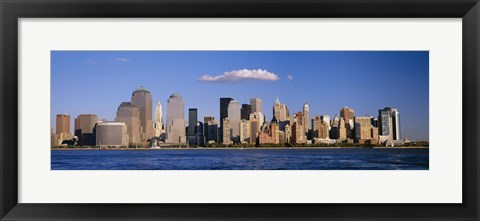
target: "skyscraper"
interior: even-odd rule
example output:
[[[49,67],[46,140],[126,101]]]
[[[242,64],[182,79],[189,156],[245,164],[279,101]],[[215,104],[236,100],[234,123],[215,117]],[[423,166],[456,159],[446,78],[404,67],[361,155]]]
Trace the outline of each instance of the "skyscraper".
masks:
[[[262,112],[262,100],[259,98],[252,98],[251,97],[250,102],[252,113],[257,112]]]
[[[303,105],[303,109],[304,125],[304,129],[305,127],[304,131],[307,132],[310,128],[310,120],[309,111],[309,107],[308,103],[306,103]]]
[[[175,93],[170,96],[167,102],[167,118],[166,127],[167,143],[186,143],[185,130],[184,107],[183,97],[179,93]]]
[[[240,142],[243,143],[250,143],[250,129],[249,127],[250,125],[248,120],[242,119],[240,122]]]
[[[345,121],[343,117],[341,117],[339,122],[338,131],[338,140],[341,141],[345,141],[347,138],[347,128],[345,126]]]
[[[379,131],[379,135],[386,136],[388,136],[390,140],[393,140],[393,132],[392,134],[393,127],[392,118],[390,108],[386,107],[388,108],[380,109],[379,112],[379,117],[378,121]]]
[[[384,109],[380,109],[379,112],[379,116],[378,121],[379,131],[380,135],[386,136],[387,135],[389,136],[391,140],[401,140],[400,116],[399,112],[396,108],[386,107]]]
[[[226,145],[232,144],[231,143],[231,131],[230,122],[229,118],[224,118],[223,121],[223,133],[222,131],[223,136],[222,143]]]
[[[274,102],[273,109],[273,115],[279,122],[288,121],[288,109],[285,104],[281,104],[281,103],[279,100],[278,96],[277,96]]]
[[[190,145],[191,144],[195,144],[196,129],[198,121],[198,113],[197,108],[189,108],[188,112],[189,116],[187,132],[187,139]]]
[[[276,119],[280,121],[278,122],[288,121],[288,116],[289,114],[287,106],[285,104],[281,104],[280,107],[280,114],[278,119]]]
[[[248,120],[250,115],[252,112],[252,106],[249,104],[242,104],[241,111],[241,119]]]
[[[395,108],[392,108],[391,110],[391,114],[392,118],[393,140],[401,140],[401,136],[400,119],[400,115],[399,111]]]
[[[159,100],[156,105],[155,117],[154,132],[154,136],[159,137],[161,137],[164,132],[163,123],[163,117],[162,106]]]
[[[340,110],[340,118],[344,118],[345,122],[346,123],[350,124],[351,128],[353,128],[353,120],[355,116],[354,111],[354,110],[346,106]]]
[[[223,126],[224,118],[227,118],[228,116],[228,106],[231,100],[233,100],[232,98],[228,97],[224,98],[220,98],[220,117],[219,122],[220,120],[219,138],[220,139],[219,142],[221,143],[223,139]]]
[[[278,119],[280,119],[280,112],[281,104],[279,100],[278,96],[277,96],[274,102],[273,109],[273,116]]]
[[[140,114],[141,134],[141,142],[145,142],[149,139],[154,135],[153,131],[152,108],[152,96],[150,92],[142,86],[133,91],[131,99],[132,104],[139,108]]]
[[[240,119],[241,121],[240,112],[240,105],[238,101],[234,100],[231,100],[228,106],[228,117],[230,121],[231,133],[231,140],[236,143],[240,142]]]
[[[81,114],[75,119],[74,126],[75,130],[74,133],[76,137],[77,135],[79,145],[95,146],[95,138],[94,129],[99,120],[96,114]]]
[[[218,122],[212,117],[204,117],[204,123],[205,127],[204,132],[205,139],[207,143],[212,142],[218,142]]]
[[[141,131],[140,114],[140,109],[130,102],[122,102],[117,109],[115,121],[118,122],[122,122],[126,124],[127,128],[127,132],[129,139],[129,143],[132,144],[137,144],[141,143]]]
[[[61,141],[71,139],[70,128],[70,115],[66,114],[57,114],[56,117],[56,134],[57,134],[61,145]]]
[[[188,110],[189,116],[188,127],[187,132],[187,136],[195,136],[195,126],[197,126],[198,118],[198,112],[197,108],[189,108],[189,112]]]

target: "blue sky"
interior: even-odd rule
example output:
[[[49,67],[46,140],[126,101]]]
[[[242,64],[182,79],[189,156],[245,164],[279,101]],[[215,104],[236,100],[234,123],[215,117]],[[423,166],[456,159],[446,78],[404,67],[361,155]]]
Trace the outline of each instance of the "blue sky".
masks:
[[[272,108],[274,100],[278,95],[281,102],[286,104],[291,113],[301,111],[305,101],[310,105],[310,116],[327,114],[333,117],[344,105],[353,108],[356,116],[378,115],[378,109],[389,106],[398,108],[401,115],[402,136],[411,139],[429,140],[429,51],[237,51],[51,51],[51,126],[55,129],[55,116],[58,112],[71,114],[73,132],[73,119],[79,114],[93,113],[104,119],[113,120],[118,106],[123,101],[129,101],[133,90],[143,84],[153,95],[153,110],[157,101],[162,102],[165,122],[167,98],[173,93],[180,93],[185,101],[185,116],[188,121],[188,108],[198,108],[198,117],[201,122],[204,116],[212,116],[219,119],[219,97],[231,97],[242,103],[249,103],[249,97],[260,97],[263,101],[263,111],[269,121],[272,117]]]

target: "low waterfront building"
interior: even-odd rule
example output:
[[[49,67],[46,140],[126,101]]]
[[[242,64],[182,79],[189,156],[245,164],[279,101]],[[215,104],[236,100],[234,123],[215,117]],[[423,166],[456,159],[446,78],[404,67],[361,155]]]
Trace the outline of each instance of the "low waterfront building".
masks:
[[[102,147],[106,146],[109,147],[123,147],[123,146],[127,147],[129,143],[127,128],[126,124],[122,122],[98,122],[96,130],[96,145]]]

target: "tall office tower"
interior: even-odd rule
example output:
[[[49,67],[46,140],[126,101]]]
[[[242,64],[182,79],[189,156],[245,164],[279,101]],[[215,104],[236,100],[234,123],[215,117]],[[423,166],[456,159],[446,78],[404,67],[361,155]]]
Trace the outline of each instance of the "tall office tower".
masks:
[[[124,147],[128,146],[129,143],[126,124],[122,122],[98,122],[96,130],[96,146],[107,146]]]
[[[296,119],[295,113],[291,115],[289,115],[289,123],[290,127],[295,123]]]
[[[184,106],[184,101],[182,96],[177,93],[173,93],[167,101],[167,114],[166,131],[167,143],[186,143],[185,129]]]
[[[307,133],[310,128],[310,120],[309,111],[309,107],[308,103],[305,103],[303,106],[303,111],[304,123],[303,125],[305,129],[303,130]]]
[[[338,139],[339,141],[343,141],[347,139],[347,128],[345,126],[345,122],[344,118],[340,118],[340,119],[338,127]]]
[[[236,143],[240,142],[240,122],[241,118],[240,113],[240,105],[238,101],[234,100],[231,100],[229,104],[228,109],[228,117],[230,121],[231,133],[231,141],[232,141]]]
[[[393,132],[392,134],[393,129],[393,125],[391,113],[390,108],[379,109],[378,125],[379,127],[379,135],[386,136],[388,136],[390,140],[393,140]]]
[[[51,128],[51,133],[50,131],[51,138],[50,136],[51,140],[51,147],[54,147],[59,145],[58,141],[58,137],[54,132],[53,128]]]
[[[288,119],[288,115],[289,115],[287,106],[284,104],[280,104],[279,118],[276,119],[280,122],[286,121],[290,120]]]
[[[338,139],[339,125],[339,119],[337,115],[335,115],[333,119],[330,122],[331,127],[329,135],[330,135],[330,138],[334,139]]]
[[[71,139],[70,128],[70,115],[66,114],[57,114],[56,117],[56,134],[57,134],[60,141],[60,145],[63,140],[67,140]]]
[[[252,120],[256,120],[257,122],[257,131],[260,131],[261,126],[265,123],[264,120],[264,115],[260,112],[255,112],[251,114],[250,115],[249,119]]]
[[[330,116],[328,115],[322,115],[321,114],[320,119],[323,123],[327,124],[330,129],[331,124],[330,123]]]
[[[287,143],[291,143],[291,126],[287,124],[285,127],[285,132],[284,130],[285,135],[284,133],[285,138],[284,142]]]
[[[321,121],[318,121],[317,130],[317,135],[319,139],[328,139],[329,137],[329,127],[328,129],[329,125]]]
[[[209,128],[209,121],[213,121],[214,119],[214,117],[210,116],[206,116],[204,117],[203,126],[204,126],[203,131],[205,138],[205,140],[208,144],[209,139],[209,135],[208,134],[209,130],[208,126]]]
[[[140,113],[140,109],[130,102],[122,102],[117,109],[115,121],[118,122],[122,122],[126,124],[127,128],[127,132],[129,139],[129,143],[132,144],[138,144],[142,142],[141,139],[141,130]]]
[[[161,137],[164,132],[163,121],[163,117],[162,106],[159,100],[156,105],[155,116],[154,132],[154,136],[157,137]]]
[[[223,121],[223,133],[222,131],[223,136],[222,143],[226,145],[231,144],[231,131],[230,122],[229,118],[224,118]]]
[[[321,117],[319,116],[315,116],[311,119],[312,131],[317,131],[318,129],[318,127],[317,127],[319,123],[320,121],[321,123]]]
[[[74,133],[76,137],[77,135],[79,145],[84,146],[94,146],[95,144],[95,130],[94,132],[95,126],[99,120],[96,114],[79,114],[76,119],[75,117],[74,126],[75,130]]]
[[[205,126],[206,124],[206,128],[204,129],[205,139],[207,143],[212,142],[218,143],[218,123],[215,119],[214,121],[213,116],[212,118],[204,123]],[[206,116],[205,119],[207,118]]]
[[[345,106],[340,111],[340,118],[344,118],[345,122],[349,124],[350,124],[351,128],[353,128],[353,120],[355,115],[354,114],[354,110],[350,108]]]
[[[250,143],[250,130],[249,125],[250,127],[249,120],[242,119],[240,122],[240,142],[243,143]]]
[[[196,129],[198,122],[198,112],[197,108],[189,108],[188,112],[189,120],[188,118],[187,137],[188,143],[194,145],[192,144],[196,144]]]
[[[138,107],[140,112],[140,120],[142,133],[141,136],[141,142],[145,142],[149,139],[154,136],[153,129],[153,123],[152,116],[153,118],[152,109],[152,96],[150,92],[142,86],[133,91],[131,99],[131,103]]]
[[[280,119],[280,112],[281,104],[279,100],[278,96],[277,96],[274,102],[273,109],[273,116],[278,119]]]
[[[371,121],[372,126],[377,127],[378,127],[378,118],[371,116],[370,115]]]
[[[188,127],[187,132],[187,136],[195,136],[195,127],[197,126],[198,118],[198,112],[197,108],[189,108],[189,112],[188,110],[189,116]]]
[[[252,113],[258,112],[262,112],[262,100],[259,98],[251,98],[250,100],[250,104],[252,109]]]
[[[219,122],[220,120],[219,137],[219,142],[222,143],[223,135],[223,120],[228,117],[228,106],[231,100],[233,100],[232,98],[228,97],[224,98],[220,98],[220,117]]]
[[[386,107],[384,109],[380,109],[379,112],[379,116],[378,120],[379,130],[380,135],[386,136],[387,135],[389,136],[391,140],[401,140],[401,135],[400,130],[401,132],[400,123],[400,114],[399,112],[396,108]]]
[[[298,122],[296,122],[292,125],[291,130],[291,142],[294,144],[302,144],[306,143],[305,135],[304,134],[303,129],[304,129],[303,125],[298,124]]]
[[[303,114],[302,112],[297,112],[295,118],[296,116],[295,122],[298,124],[303,126],[304,121]]]
[[[252,112],[252,106],[248,104],[242,104],[241,111],[241,119],[248,120],[250,115]]]
[[[259,122],[264,118],[262,116],[261,118],[257,111],[257,115],[256,113],[252,113],[249,118],[248,125],[249,123],[249,143],[252,144],[256,144],[257,140],[257,135],[260,130],[260,128],[263,123]]]
[[[355,137],[357,143],[365,144],[365,140],[371,140],[372,138],[372,129],[371,120],[369,116],[365,117],[355,117],[355,128],[356,132]]]
[[[392,124],[393,141],[394,140],[401,140],[401,136],[400,119],[400,115],[399,111],[395,108],[391,108]]]

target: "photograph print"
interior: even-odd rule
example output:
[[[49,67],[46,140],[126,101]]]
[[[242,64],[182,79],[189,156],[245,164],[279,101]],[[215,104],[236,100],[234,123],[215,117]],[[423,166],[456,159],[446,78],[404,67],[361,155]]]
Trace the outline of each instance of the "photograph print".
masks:
[[[51,170],[429,170],[429,51],[51,51],[51,111],[50,116]]]

